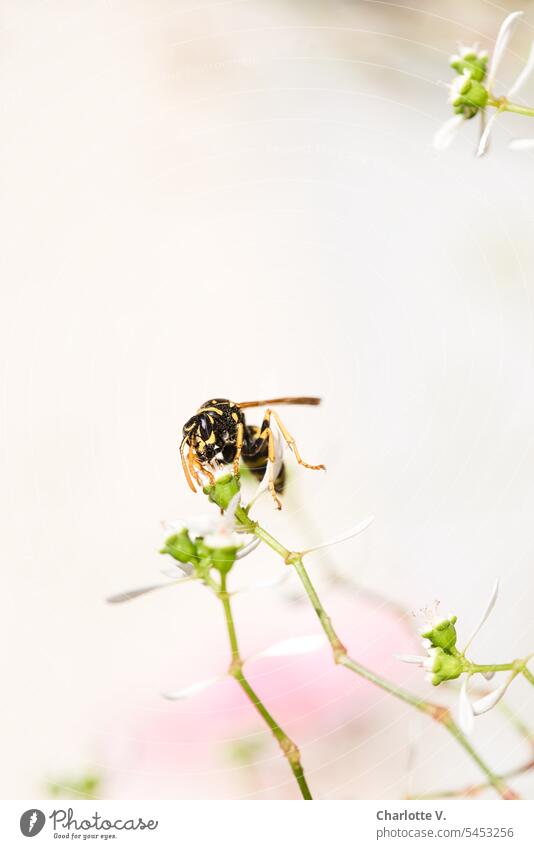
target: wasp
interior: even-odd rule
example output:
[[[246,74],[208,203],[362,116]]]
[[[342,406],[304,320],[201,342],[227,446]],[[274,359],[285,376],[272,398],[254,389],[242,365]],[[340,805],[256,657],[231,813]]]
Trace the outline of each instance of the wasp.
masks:
[[[183,437],[180,447],[181,460],[186,479],[191,489],[196,493],[195,482],[201,489],[203,484],[199,474],[204,474],[212,485],[215,481],[211,468],[232,463],[234,475],[238,474],[241,459],[257,479],[261,480],[269,463],[268,487],[278,510],[282,508],[276,493],[282,492],[285,478],[283,463],[275,479],[274,475],[275,451],[275,441],[271,424],[271,416],[275,421],[287,445],[293,452],[299,464],[309,469],[324,470],[324,465],[310,465],[302,459],[294,439],[276,411],[269,409],[275,405],[285,404],[317,406],[322,400],[316,397],[286,397],[272,399],[251,401],[237,403],[227,399],[215,398],[207,400],[186,423],[183,428]],[[249,425],[245,419],[244,408],[266,407],[261,426]]]

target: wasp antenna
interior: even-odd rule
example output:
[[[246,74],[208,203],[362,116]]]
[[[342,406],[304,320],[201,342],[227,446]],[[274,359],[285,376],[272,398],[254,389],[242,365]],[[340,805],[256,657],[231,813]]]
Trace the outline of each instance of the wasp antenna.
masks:
[[[181,460],[185,476],[189,486],[193,492],[197,491],[194,485],[187,462],[186,461],[184,453],[184,446],[188,440],[185,436],[180,445],[180,452]]]

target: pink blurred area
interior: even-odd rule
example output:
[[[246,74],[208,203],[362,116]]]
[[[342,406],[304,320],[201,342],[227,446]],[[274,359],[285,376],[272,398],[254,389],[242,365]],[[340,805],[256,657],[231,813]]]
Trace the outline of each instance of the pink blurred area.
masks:
[[[252,705],[234,680],[225,676],[204,691],[185,700],[173,702],[155,697],[133,707],[128,700],[116,723],[110,724],[100,741],[100,756],[110,795],[120,798],[175,797],[186,798],[294,797],[296,792],[288,769],[277,746]],[[247,678],[278,722],[300,747],[303,759],[319,784],[327,771],[330,786],[332,765],[356,768],[360,761],[357,742],[373,731],[373,714],[384,701],[384,693],[334,663],[328,644],[315,652],[296,656],[253,659],[244,665]],[[360,600],[353,591],[348,596],[336,592],[330,603],[340,632],[356,658],[393,681],[401,682],[406,670],[394,657],[396,651],[414,651],[414,639],[410,633],[410,623],[393,616],[385,607]],[[260,623],[259,632],[275,641],[282,630],[294,636],[311,632],[308,604],[289,600],[279,606],[275,630],[272,623]],[[181,687],[194,682],[179,682]]]

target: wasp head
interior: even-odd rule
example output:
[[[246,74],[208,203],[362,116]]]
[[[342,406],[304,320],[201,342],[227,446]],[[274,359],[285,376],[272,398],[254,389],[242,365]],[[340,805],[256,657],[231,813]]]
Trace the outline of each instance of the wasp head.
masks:
[[[202,412],[190,418],[184,426],[183,431],[184,440],[186,441],[201,463],[210,462],[214,459],[220,448],[217,444],[212,418]]]

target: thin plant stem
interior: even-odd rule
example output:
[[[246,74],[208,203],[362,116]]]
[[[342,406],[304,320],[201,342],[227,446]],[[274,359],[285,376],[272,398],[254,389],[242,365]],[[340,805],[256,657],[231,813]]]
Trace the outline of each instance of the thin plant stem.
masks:
[[[477,784],[469,785],[459,789],[450,789],[438,791],[431,793],[414,796],[408,797],[414,799],[459,798],[473,798],[492,786],[489,782],[484,782]],[[524,774],[534,769],[534,759],[531,759],[519,766],[505,772],[501,777],[505,779],[513,778]]]
[[[503,699],[498,704],[498,708],[508,719],[520,736],[529,743],[531,748],[534,749],[534,733],[526,723],[509,706]]]
[[[217,594],[222,604],[224,611],[231,652],[231,662],[229,670],[229,674],[235,679],[265,722],[277,741],[292,771],[304,800],[312,800],[312,796],[307,783],[302,766],[300,752],[296,744],[290,739],[267,709],[258,695],[247,680],[243,671],[243,662],[240,654],[230,598],[226,584],[226,575],[222,573],[220,588]]]
[[[522,671],[523,675],[530,684],[534,686],[534,676],[526,666],[522,669]]]
[[[331,619],[324,608],[303,563],[302,555],[298,552],[292,552],[278,541],[255,521],[250,519],[244,508],[237,508],[236,518],[250,533],[254,534],[281,556],[288,565],[293,566],[300,579],[332,648],[334,662],[343,666],[440,723],[453,737],[485,775],[490,785],[505,799],[517,798],[516,794],[508,787],[501,777],[495,774],[475,750],[454,720],[448,708],[424,700],[378,675],[349,656],[347,650],[338,636]]]
[[[487,105],[495,108],[502,112],[510,112],[530,117],[534,117],[534,108],[513,103],[504,98],[494,98],[490,97],[488,101]]]
[[[511,663],[499,664],[487,664],[483,665],[477,664],[470,664],[469,669],[471,674],[480,673],[493,672],[510,671],[517,667],[515,662],[509,662]]]

